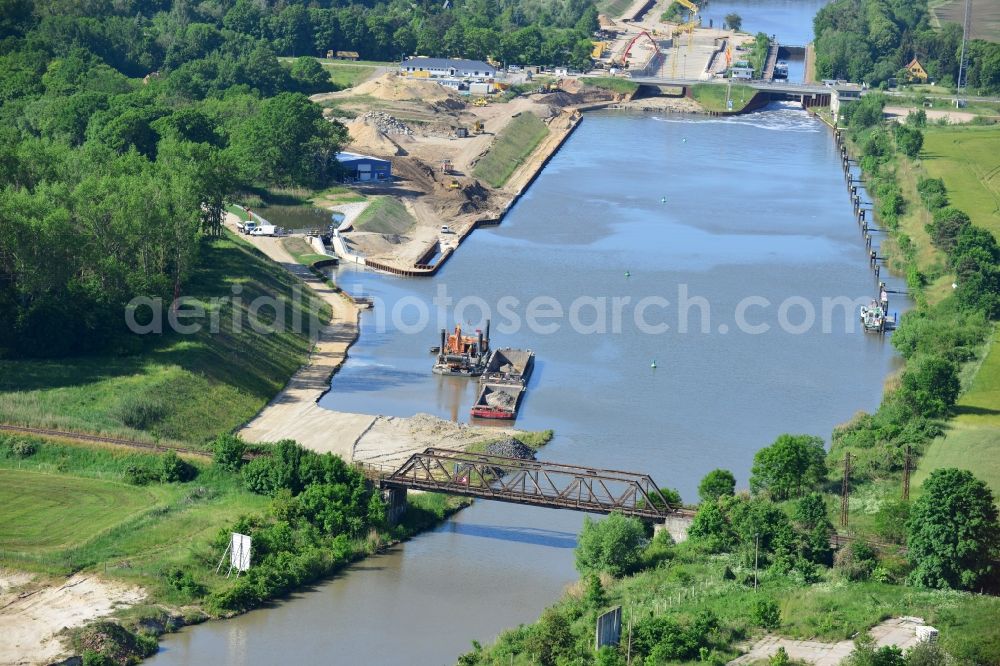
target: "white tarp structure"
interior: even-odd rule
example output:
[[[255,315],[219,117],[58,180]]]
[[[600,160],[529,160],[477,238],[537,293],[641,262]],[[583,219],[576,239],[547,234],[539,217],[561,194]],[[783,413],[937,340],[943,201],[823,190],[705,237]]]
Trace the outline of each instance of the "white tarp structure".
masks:
[[[252,545],[250,536],[237,533],[231,533],[231,539],[224,552],[215,573],[220,572],[227,555],[229,555],[229,567],[226,575],[227,579],[235,568],[237,572],[237,577],[243,572],[247,571],[250,567]]]
[[[251,560],[251,537],[249,536],[237,533],[232,533],[231,537],[230,552],[230,568],[235,569],[240,572],[244,572],[249,569]]]

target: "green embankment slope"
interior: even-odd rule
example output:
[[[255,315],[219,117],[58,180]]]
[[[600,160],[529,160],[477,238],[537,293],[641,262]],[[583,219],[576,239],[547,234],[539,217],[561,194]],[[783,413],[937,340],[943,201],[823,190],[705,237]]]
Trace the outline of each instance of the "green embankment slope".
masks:
[[[473,169],[473,175],[498,188],[504,185],[516,169],[534,150],[549,133],[548,127],[535,114],[524,112],[510,122],[495,139],[486,154],[479,161]]]
[[[310,347],[309,323],[329,320],[329,308],[310,299],[292,275],[232,234],[226,238],[202,242],[202,261],[181,294],[202,302],[207,314],[200,332],[190,335],[170,334],[145,336],[136,349],[117,355],[38,360],[0,360],[0,422],[115,435],[142,440],[164,440],[197,446],[248,421],[270,400],[305,361]],[[259,297],[276,299],[287,326],[271,334],[254,331],[249,314],[250,305]],[[259,312],[259,323],[267,325],[275,322],[275,306],[264,305]],[[304,323],[301,331],[293,331],[291,324],[299,316]],[[170,304],[164,304],[163,330],[170,331],[166,310]],[[218,333],[211,333],[212,313],[217,314]],[[292,299],[296,292],[303,294],[298,303]]]
[[[691,96],[707,111],[722,112],[727,111],[727,91],[729,85],[706,83],[693,85],[691,89]],[[733,103],[733,112],[741,111],[751,100],[756,93],[756,90],[748,86],[736,84],[732,86],[728,94]]]
[[[384,234],[404,234],[410,230],[416,221],[400,200],[390,196],[379,196],[372,201],[358,217],[352,225],[359,230]]]

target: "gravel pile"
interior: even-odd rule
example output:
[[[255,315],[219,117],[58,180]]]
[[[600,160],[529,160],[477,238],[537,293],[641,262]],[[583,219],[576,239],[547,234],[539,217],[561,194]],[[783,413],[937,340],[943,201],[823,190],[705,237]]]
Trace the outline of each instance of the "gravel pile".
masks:
[[[491,407],[500,409],[513,410],[516,404],[516,398],[507,392],[501,391],[494,391],[485,395],[485,402]]]
[[[397,119],[387,113],[380,111],[369,111],[363,117],[365,121],[376,126],[378,130],[387,135],[403,135],[412,136],[414,131]]]
[[[516,438],[510,437],[499,441],[491,443],[486,447],[486,454],[528,460],[534,459],[535,455],[535,451]]]

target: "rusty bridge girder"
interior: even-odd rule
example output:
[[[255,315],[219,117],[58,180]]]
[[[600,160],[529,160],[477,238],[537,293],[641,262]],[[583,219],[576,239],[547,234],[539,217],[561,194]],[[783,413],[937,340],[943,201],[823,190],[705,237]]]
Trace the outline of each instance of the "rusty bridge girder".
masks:
[[[607,514],[614,512],[649,520],[661,521],[676,512],[649,475],[627,472],[434,448],[430,448],[421,453],[413,454],[401,467],[380,480],[382,487],[424,490],[529,505]]]

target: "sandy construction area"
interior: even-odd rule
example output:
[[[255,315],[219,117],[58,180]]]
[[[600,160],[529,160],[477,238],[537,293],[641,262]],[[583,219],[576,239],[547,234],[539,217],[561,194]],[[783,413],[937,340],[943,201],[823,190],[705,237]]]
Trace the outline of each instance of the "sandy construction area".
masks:
[[[78,627],[93,619],[107,615],[120,606],[137,604],[146,596],[142,589],[100,579],[92,574],[77,574],[56,585],[33,581],[31,575],[7,570],[0,570],[0,660],[0,664],[47,664],[69,653],[55,635],[65,628]]]

